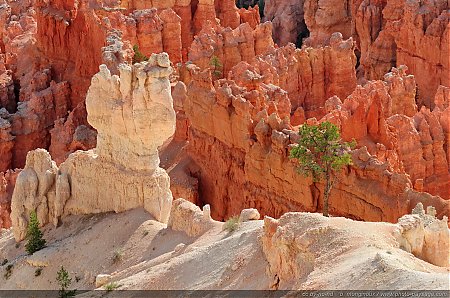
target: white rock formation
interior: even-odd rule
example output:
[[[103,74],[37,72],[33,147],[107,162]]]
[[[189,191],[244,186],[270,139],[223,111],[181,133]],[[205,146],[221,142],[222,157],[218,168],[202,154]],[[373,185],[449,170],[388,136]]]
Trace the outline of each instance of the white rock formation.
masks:
[[[58,169],[48,153],[40,148],[28,154],[25,169],[18,177],[12,200],[12,218],[15,237],[18,241],[24,239],[29,215],[32,210],[36,210],[41,225],[51,222],[56,226],[60,217],[71,214],[87,214],[114,211],[120,212],[142,206],[160,222],[168,222],[172,200],[169,175],[159,167],[158,149],[175,131],[175,116],[169,78],[172,71],[168,55],[164,53],[151,56],[150,61],[132,66],[120,65],[120,76],[112,75],[105,65],[100,66],[100,72],[94,76],[87,95],[86,103],[89,123],[98,130],[97,148],[89,151],[78,151],[70,155],[66,161]]]
[[[173,205],[170,214],[168,225],[172,230],[177,231],[185,232],[188,236],[192,237],[196,237],[201,235],[214,226],[214,222],[210,215],[210,205],[205,205],[202,210],[194,204],[184,199],[180,198],[173,202]]]
[[[406,215],[400,218],[398,223],[399,229],[397,238],[401,248],[413,254],[417,257],[438,266],[445,267],[450,267],[450,251],[449,247],[450,233],[447,224],[447,216],[440,220],[436,218],[436,211],[434,207],[428,206],[426,214],[422,203],[418,203],[416,207],[412,211],[412,215]]]
[[[251,209],[243,209],[240,214],[239,218],[239,222],[244,222],[252,220],[259,220],[260,218],[260,214],[257,209],[253,208],[249,208]]]

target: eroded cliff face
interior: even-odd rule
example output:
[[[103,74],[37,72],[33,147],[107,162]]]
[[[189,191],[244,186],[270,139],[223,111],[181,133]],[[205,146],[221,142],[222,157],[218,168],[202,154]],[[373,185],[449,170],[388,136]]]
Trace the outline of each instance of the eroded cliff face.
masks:
[[[265,19],[273,21],[274,25],[273,35],[276,42],[281,45],[291,42],[300,45],[303,38],[303,43],[309,46],[319,46],[327,43],[333,33],[340,32],[345,39],[351,37],[355,40],[360,60],[360,80],[379,80],[393,67],[407,64],[411,73],[415,75],[419,91],[418,104],[432,109],[434,105],[433,100],[439,85],[450,86],[449,57],[449,5],[447,0],[431,1],[418,1],[352,0],[347,1],[327,0],[322,1],[314,0],[271,0],[266,2],[265,11]]]
[[[236,74],[231,71],[229,77],[236,80],[217,80],[213,86],[210,72],[191,68],[192,74],[184,107],[190,123],[189,148],[190,156],[200,168],[199,191],[203,202],[212,205],[212,216],[220,219],[229,217],[240,209],[254,207],[266,214],[277,217],[290,210],[321,211],[321,185],[298,175],[294,164],[288,157],[290,147],[295,143],[298,136],[292,129],[289,117],[290,103],[284,90],[262,82],[260,75],[249,70]],[[370,221],[394,221],[413,207],[419,199],[427,205],[437,205],[439,216],[448,213],[448,202],[440,198],[414,192],[410,178],[406,174],[411,172],[404,156],[397,144],[397,137],[383,119],[395,111],[409,109],[415,102],[410,98],[401,104],[395,101],[403,99],[399,94],[408,92],[408,80],[414,79],[396,71],[388,76],[389,82],[375,82],[357,90],[341,105],[332,106],[333,100],[340,100],[335,97],[327,101],[327,113],[321,121],[329,120],[342,126],[344,139],[356,139],[361,148],[353,152],[353,165],[342,172],[331,195],[330,204],[333,213]],[[382,102],[379,93],[384,93],[386,102]],[[389,111],[384,111],[383,105],[391,107]],[[392,80],[398,83],[393,91]],[[448,180],[443,179],[441,187],[446,185]],[[441,152],[436,159],[441,160],[443,151]],[[316,119],[309,119],[310,124]]]
[[[172,71],[168,55],[164,53],[152,55],[149,61],[132,66],[119,65],[120,76],[112,75],[105,65],[100,66],[100,72],[93,77],[86,100],[89,123],[98,130],[97,146],[94,150],[73,152],[58,168],[48,152],[42,149],[28,152],[25,169],[18,176],[11,203],[12,212],[11,217],[16,240],[24,239],[30,211],[36,210],[41,225],[49,223],[57,224],[61,216],[72,214],[88,214],[112,211],[119,212],[138,207],[143,207],[160,222],[167,222],[172,200],[169,178],[165,171],[159,167],[158,147],[175,132],[175,116],[168,77]]]
[[[260,24],[258,9],[237,9],[233,0],[217,1],[207,0],[135,1],[111,1],[38,1],[36,8],[29,1],[1,6],[0,103],[0,163],[0,171],[24,166],[27,152],[39,147],[48,149],[52,158],[42,152],[32,158],[28,169],[45,160],[45,171],[70,173],[98,181],[95,168],[126,181],[117,167],[148,173],[158,168],[157,146],[138,137],[149,133],[143,122],[159,122],[145,113],[148,102],[132,92],[132,107],[123,108],[129,117],[125,121],[115,112],[106,116],[104,102],[90,101],[108,85],[114,96],[127,103],[124,91],[117,92],[115,80],[129,80],[131,65],[135,44],[145,56],[166,51],[176,71],[165,83],[164,89],[173,88],[177,123],[173,142],[182,153],[175,158],[165,145],[161,154],[172,161],[165,164],[175,179],[172,188],[175,197],[182,196],[198,204],[210,203],[213,217],[217,219],[227,218],[245,207],[257,207],[262,213],[277,216],[291,210],[321,211],[321,185],[297,175],[294,164],[287,158],[290,147],[296,142],[298,124],[330,121],[338,125],[345,140],[356,140],[359,148],[353,152],[354,165],[341,172],[331,199],[332,213],[359,219],[395,221],[419,202],[436,207],[438,217],[448,213],[449,161],[449,132],[448,34],[448,4],[444,2],[393,1],[353,0],[266,1],[266,18],[274,21]],[[96,207],[97,202],[88,202],[83,196],[98,198],[98,194],[76,188],[71,202],[83,201],[79,208],[69,204],[71,212],[87,213],[91,210],[122,210],[121,204]],[[99,63],[107,65],[96,78],[103,83],[94,85],[86,103],[84,98]],[[55,185],[61,180],[60,198],[67,198],[66,178],[61,177],[50,183]],[[126,127],[134,116],[138,123],[136,135]],[[78,149],[89,150],[97,145],[97,150],[88,153],[68,155]],[[305,36],[301,50],[286,42],[299,41]],[[132,70],[131,76],[142,82],[139,72]],[[142,202],[141,192],[132,195]],[[108,192],[118,189],[108,183]],[[155,108],[162,116],[166,113]]]

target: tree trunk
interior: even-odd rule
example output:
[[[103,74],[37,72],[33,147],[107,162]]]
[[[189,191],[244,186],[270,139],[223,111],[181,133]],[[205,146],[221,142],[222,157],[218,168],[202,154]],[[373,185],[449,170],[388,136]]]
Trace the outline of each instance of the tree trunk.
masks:
[[[327,171],[325,178],[326,178],[326,182],[324,194],[324,201],[323,212],[323,216],[324,216],[328,217],[329,197],[332,188],[333,182],[332,184],[332,179],[330,171]]]

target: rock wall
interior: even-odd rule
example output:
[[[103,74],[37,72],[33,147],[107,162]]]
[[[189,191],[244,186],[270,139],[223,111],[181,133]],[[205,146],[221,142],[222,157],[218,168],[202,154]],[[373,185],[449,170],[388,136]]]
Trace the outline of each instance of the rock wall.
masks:
[[[10,204],[15,184],[18,175],[20,171],[16,170],[17,171],[8,171],[4,173],[0,173],[0,228],[5,228],[7,229],[11,227],[11,222],[10,215],[11,211],[10,208]]]
[[[301,38],[307,37],[303,44],[316,47],[326,44],[334,32],[340,32],[345,40],[352,37],[356,41],[357,52],[360,64],[359,75],[361,81],[382,79],[384,75],[394,66],[407,65],[416,79],[419,91],[418,104],[427,106],[431,110],[434,106],[434,97],[439,85],[450,86],[449,53],[449,5],[447,0],[429,1],[419,1],[351,0],[346,1],[328,0],[271,0],[266,2],[265,11],[265,19],[273,22],[273,32],[274,40],[280,45],[284,45],[288,42],[300,44]]]
[[[412,253],[416,256],[435,265],[445,267],[449,267],[450,253],[448,249],[449,245],[449,230],[447,224],[448,219],[445,217],[441,220],[436,219],[436,210],[430,205],[425,212],[423,205],[420,202],[412,211],[412,215],[406,215],[400,218],[398,224],[398,231],[397,238],[401,248]]]
[[[235,80],[224,79],[213,82],[209,70],[203,71],[192,67],[191,81],[187,87],[187,95],[184,107],[190,123],[189,148],[190,156],[201,170],[198,175],[200,198],[212,206],[212,216],[217,219],[226,218],[247,207],[256,208],[264,214],[277,217],[290,210],[320,211],[323,185],[297,175],[294,163],[288,159],[289,148],[296,142],[297,134],[292,131],[289,119],[290,103],[282,89],[262,82],[257,73],[252,73],[247,69],[243,72],[230,72],[229,77]],[[439,215],[448,214],[448,202],[440,198],[414,192],[412,183],[403,170],[394,144],[386,147],[381,140],[385,137],[390,143],[396,140],[388,136],[391,131],[376,125],[383,122],[377,118],[387,112],[375,109],[381,105],[379,95],[368,88],[363,94],[370,94],[378,104],[356,104],[353,100],[358,101],[356,94],[349,96],[347,104],[352,107],[351,117],[369,117],[361,131],[351,131],[361,119],[357,118],[342,126],[349,130],[343,130],[344,137],[356,138],[361,148],[353,152],[353,165],[341,173],[330,199],[331,209],[334,214],[370,221],[394,221],[411,210],[413,202],[422,201],[427,205],[433,204],[437,206]],[[397,101],[411,94],[414,99],[414,92],[410,90],[412,78],[396,72],[388,83],[376,82],[384,91],[391,90],[390,100],[394,103],[389,112],[409,111],[414,102],[411,98],[400,105]],[[345,112],[345,107],[337,108],[333,113]],[[330,120],[331,116],[327,115],[323,120]],[[362,95],[360,100],[368,100]]]
[[[307,28],[304,19],[304,0],[285,0],[281,1],[277,0],[266,0],[264,10],[264,21],[271,21],[273,25],[273,39],[278,45],[283,46],[290,42],[295,44],[299,41],[300,42],[303,37],[307,37]]]
[[[36,210],[41,225],[49,223],[57,225],[60,217],[71,214],[87,214],[114,211],[119,212],[142,206],[159,221],[168,222],[172,199],[169,187],[169,178],[165,171],[159,167],[158,147],[175,132],[175,116],[168,77],[172,71],[167,53],[158,55],[153,54],[148,62],[132,66],[120,65],[120,76],[112,75],[105,65],[100,66],[100,72],[93,77],[86,100],[89,123],[98,130],[97,147],[93,150],[75,152],[58,168],[46,150],[38,149],[28,153],[25,169],[18,176],[11,203],[11,218],[16,240],[24,239],[30,211]]]
[[[234,30],[224,28],[217,24],[210,23],[194,40],[189,53],[189,60],[203,69],[209,68],[214,70],[211,60],[214,55],[222,65],[219,75],[214,78],[229,77],[236,80],[236,76],[245,76],[251,73],[256,73],[253,78],[244,78],[248,81],[277,85],[287,92],[291,103],[292,113],[299,108],[309,117],[320,117],[324,115],[324,103],[330,97],[334,95],[347,97],[356,86],[355,58],[352,38],[345,41],[339,33],[334,34],[327,46],[316,48],[307,48],[300,50],[291,45],[276,49],[270,34],[271,30],[271,24],[267,22],[253,29],[247,24],[243,24]],[[244,87],[246,83],[240,82]]]

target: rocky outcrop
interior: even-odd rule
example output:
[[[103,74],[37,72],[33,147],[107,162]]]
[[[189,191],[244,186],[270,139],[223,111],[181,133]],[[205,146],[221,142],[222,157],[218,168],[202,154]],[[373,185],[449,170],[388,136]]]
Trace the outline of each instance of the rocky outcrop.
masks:
[[[328,45],[324,47],[314,48],[297,49],[292,45],[275,49],[273,40],[270,35],[271,29],[271,24],[267,22],[258,26],[253,31],[248,24],[243,24],[234,30],[225,29],[215,23],[208,26],[195,38],[189,53],[189,59],[202,69],[209,68],[213,70],[214,78],[229,77],[235,80],[240,80],[239,85],[249,87],[257,82],[261,82],[281,87],[285,92],[284,97],[289,97],[292,111],[302,108],[308,117],[322,117],[325,113],[324,108],[325,100],[334,95],[347,97],[356,86],[356,73],[354,67],[356,63],[352,39],[344,40],[339,33],[333,34]],[[222,65],[218,71],[211,61],[215,56]]]
[[[58,168],[45,150],[39,149],[28,153],[25,168],[18,177],[12,200],[12,212],[11,217],[16,240],[22,240],[25,234],[29,213],[35,209],[41,224],[52,223],[56,225],[60,217],[71,214],[86,214],[113,211],[118,212],[142,206],[159,221],[167,222],[169,215],[172,199],[169,187],[169,178],[165,171],[159,167],[158,147],[175,132],[175,116],[168,77],[172,71],[167,53],[152,55],[150,61],[132,66],[120,65],[120,76],[112,75],[105,65],[100,66],[100,72],[94,76],[87,97],[88,122],[98,130],[96,149],[88,151],[76,151]]]
[[[354,21],[361,52],[361,63],[367,79],[380,79],[392,66],[407,65],[416,78],[419,91],[418,104],[433,109],[433,99],[439,85],[450,86],[449,53],[449,23],[448,2],[444,0],[429,2],[417,1],[372,1],[367,0],[354,2],[356,12]]]
[[[266,0],[264,10],[264,20],[273,22],[273,39],[278,45],[283,46],[290,42],[291,43],[297,44],[301,43],[303,37],[307,37],[308,33],[304,18],[304,0]]]
[[[342,34],[345,39],[352,37],[352,22],[350,1],[330,0],[321,1],[317,0],[304,0],[304,17],[307,27],[310,32],[310,36],[306,42],[309,45],[320,45],[326,43],[327,41],[333,33],[338,32]]]
[[[235,80],[217,80],[213,87],[210,72],[191,68],[192,74],[184,107],[190,124],[189,143],[188,149],[191,157],[200,170],[197,176],[204,201],[212,206],[212,216],[217,219],[225,218],[247,207],[257,208],[265,215],[279,216],[290,210],[300,210],[315,211],[320,210],[322,185],[297,175],[294,164],[288,158],[289,149],[296,141],[297,134],[291,130],[289,120],[290,102],[283,95],[283,91],[261,81],[261,76],[250,71],[251,67],[246,67],[244,72],[239,72],[237,67],[228,75]],[[448,203],[437,197],[428,198],[412,191],[413,185],[403,170],[396,149],[396,143],[391,131],[381,119],[387,119],[392,113],[403,112],[410,113],[414,103],[414,79],[401,71],[395,70],[387,76],[387,82],[373,82],[366,87],[361,87],[350,96],[341,107],[335,106],[329,100],[323,109],[330,111],[325,118],[333,122],[332,115],[341,115],[341,124],[344,138],[356,138],[362,148],[353,152],[353,165],[340,174],[336,187],[333,191],[330,201],[335,214],[371,221],[384,220],[394,222],[410,210],[409,202],[420,197],[424,203],[436,202],[439,216],[448,213]],[[367,96],[372,96],[373,102],[367,104]],[[374,190],[370,194],[366,190],[368,185]],[[388,107],[385,111],[383,105]]]
[[[174,201],[171,210],[169,220],[167,226],[173,230],[178,231],[185,232],[188,236],[193,237],[197,237],[201,235],[213,227],[215,223],[212,219],[210,213],[210,205],[204,205],[202,210],[197,206],[190,202],[180,198]]]
[[[447,217],[445,217],[441,220],[436,219],[436,211],[433,206],[428,206],[426,213],[422,204],[420,202],[412,211],[412,215],[406,215],[400,218],[398,224],[398,234],[397,238],[401,248],[409,252],[422,259],[438,266],[446,267],[450,266],[450,253],[448,249],[450,236],[447,224]]]
[[[273,279],[272,289],[300,289],[307,290],[339,287],[343,278],[328,275],[336,270],[320,270],[329,266],[330,261],[335,265],[332,260],[337,260],[345,254],[349,259],[339,272],[339,276],[349,276],[360,268],[364,268],[364,273],[370,266],[371,280],[376,277],[376,272],[381,271],[384,276],[391,273],[398,275],[402,270],[395,269],[398,260],[402,259],[401,264],[411,266],[417,259],[399,248],[405,249],[426,261],[438,266],[448,267],[448,245],[449,231],[445,222],[436,220],[433,215],[425,215],[422,208],[422,215],[407,215],[401,218],[397,224],[355,222],[342,218],[325,218],[318,214],[289,212],[285,214],[278,220],[270,217],[265,217],[261,243],[268,264],[267,272]],[[417,254],[416,250],[411,251],[411,244],[413,249],[420,247],[420,252],[437,250],[433,260],[422,254]],[[422,266],[436,267],[421,261]],[[359,276],[354,282],[366,279]],[[370,284],[370,288],[374,289],[378,285]],[[367,238],[368,231],[372,237]]]
[[[0,111],[0,172],[4,172],[11,168],[12,160],[12,149],[14,145],[14,138],[11,133],[11,125],[9,121],[3,118],[4,117],[6,118],[7,113],[4,109]]]
[[[359,87],[342,103],[339,98],[332,98],[327,101],[326,105],[328,113],[321,121],[327,120],[333,122],[341,128],[343,138],[348,141],[355,139],[359,144],[367,147],[369,152],[390,165],[391,169],[401,173],[407,173],[416,189],[420,191],[425,191],[448,200],[449,166],[445,148],[445,120],[447,111],[443,104],[432,112],[424,107],[418,112],[415,100],[416,94],[415,81],[414,77],[406,74],[407,68],[402,66],[397,69],[393,68],[391,72],[385,75],[384,81],[370,81],[363,87]],[[435,101],[440,102],[442,98]]]
[[[181,18],[171,9],[164,9],[159,10],[155,8],[148,8],[150,9],[137,10],[128,15],[124,15],[119,10],[107,15],[109,23],[112,28],[121,32],[121,41],[128,42],[132,45],[138,46],[140,52],[148,57],[153,53],[167,52],[171,58],[172,63],[177,63],[182,61],[182,49],[189,45],[182,45],[182,27]]]
[[[277,44],[284,45],[287,41],[296,42],[299,46],[301,39],[296,39],[311,34],[303,43],[309,46],[319,46],[327,43],[333,33],[340,32],[345,40],[351,36],[355,40],[360,60],[360,78],[362,82],[381,79],[393,66],[407,65],[416,79],[419,91],[418,104],[433,109],[433,100],[439,85],[449,86],[450,82],[448,37],[449,23],[448,2],[444,0],[425,2],[417,0],[411,1],[393,1],[365,0],[345,1],[327,0],[323,1],[311,0],[306,1],[294,0],[272,0],[267,2],[265,7],[266,19],[273,21],[275,29],[281,26],[282,30],[274,30],[274,37]],[[303,23],[307,26],[302,29]],[[429,47],[425,45],[434,45]]]
[[[12,196],[16,180],[18,175],[20,171],[16,170],[17,171],[8,171],[4,173],[0,173],[0,229],[5,228],[7,229],[11,227],[11,223],[10,214],[11,213],[10,206]]]

